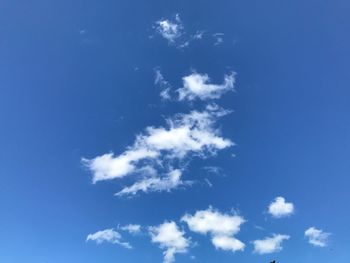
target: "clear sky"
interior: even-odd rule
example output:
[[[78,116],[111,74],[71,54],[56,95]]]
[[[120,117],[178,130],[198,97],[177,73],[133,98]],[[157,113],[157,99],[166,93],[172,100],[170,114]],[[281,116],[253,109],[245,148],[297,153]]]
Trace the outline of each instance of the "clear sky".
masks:
[[[2,0],[0,4],[0,238],[0,263],[59,263],[196,262],[205,263],[220,262],[267,263],[275,259],[277,263],[350,263],[350,178],[350,73],[350,2],[343,0],[266,0],[170,1],[98,0],[55,1]]]

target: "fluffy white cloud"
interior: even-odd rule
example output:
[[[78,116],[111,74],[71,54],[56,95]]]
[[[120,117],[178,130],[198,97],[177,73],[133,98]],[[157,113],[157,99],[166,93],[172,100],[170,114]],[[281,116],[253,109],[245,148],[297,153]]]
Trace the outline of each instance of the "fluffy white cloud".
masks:
[[[175,222],[171,221],[169,222],[165,222],[158,226],[149,228],[152,242],[159,244],[160,248],[164,249],[164,263],[170,263],[175,261],[175,253],[186,253],[188,248],[190,245],[190,240],[185,237],[185,233],[179,229]]]
[[[99,231],[93,234],[89,234],[87,237],[86,241],[94,241],[98,244],[100,244],[104,242],[108,242],[114,244],[118,244],[126,248],[131,249],[132,247],[129,243],[120,241],[122,238],[120,234],[112,229],[107,229],[105,230]]]
[[[278,218],[288,216],[294,213],[294,207],[293,203],[290,203],[286,202],[285,198],[281,197],[278,197],[269,205],[268,210],[268,211],[273,217]]]
[[[139,148],[125,151],[124,153],[116,157],[114,157],[112,153],[105,154],[97,157],[91,160],[83,158],[83,162],[94,174],[93,178],[93,182],[96,183],[97,181],[108,180],[119,178],[123,177],[133,172],[137,169],[135,164],[139,161],[143,159],[151,158],[155,158],[159,153],[155,151],[150,150],[143,148]]]
[[[209,209],[197,211],[194,215],[186,214],[182,217],[181,221],[186,222],[190,230],[202,234],[210,234],[212,238],[212,242],[215,247],[221,249],[234,251],[243,250],[245,246],[242,242],[233,237],[240,231],[240,226],[245,222],[244,218],[238,215],[223,214],[216,210],[211,207],[207,208]]]
[[[137,234],[141,232],[141,226],[137,224],[127,224],[129,225],[121,226],[120,228],[121,230],[129,232],[131,234]]]
[[[327,246],[328,240],[329,235],[330,237],[330,233],[327,233],[322,230],[318,229],[314,227],[311,227],[307,229],[304,234],[308,239],[310,244],[314,245],[315,246],[323,247]]]
[[[287,240],[291,237],[287,235],[276,234],[271,237],[267,237],[267,238],[261,240],[257,240],[253,241],[254,247],[254,252],[260,254],[265,254],[277,252],[283,249],[281,245],[284,240]]]
[[[235,78],[235,72],[228,75],[225,75],[223,84],[211,84],[209,76],[207,74],[191,73],[193,74],[183,77],[183,87],[178,90],[179,96],[179,100],[192,100],[199,99],[201,100],[216,99],[220,98],[223,94],[230,90],[234,90]]]
[[[192,183],[189,181],[181,181],[182,172],[178,169],[169,172],[167,177],[163,178],[155,177],[145,178],[138,181],[132,185],[124,188],[119,192],[114,195],[118,196],[129,195],[134,195],[140,192],[154,192],[169,191],[178,187],[183,186],[189,185]]]
[[[173,20],[167,19],[162,19],[156,22],[156,29],[158,33],[170,43],[174,43],[176,39],[178,39],[183,33],[183,26],[179,15],[177,14]]]
[[[83,164],[93,172],[93,182],[121,178],[131,174],[139,173],[143,176],[135,184],[120,191],[117,195],[130,194],[134,194],[139,191],[147,192],[150,191],[167,191],[185,183],[181,179],[181,167],[177,167],[173,168],[174,165],[179,166],[179,162],[190,155],[200,157],[206,157],[214,154],[218,151],[233,145],[231,141],[220,136],[220,132],[215,126],[216,122],[218,118],[229,113],[229,111],[224,110],[215,105],[209,105],[203,112],[193,111],[187,114],[179,114],[172,118],[167,120],[167,127],[150,127],[146,128],[146,132],[137,136],[134,144],[123,153],[116,156],[112,153],[101,155],[89,160],[83,158]]]
[[[212,242],[214,246],[218,249],[226,250],[230,250],[234,252],[236,251],[240,251],[244,250],[245,246],[245,244],[239,240],[233,237],[227,236],[215,236],[212,238]]]

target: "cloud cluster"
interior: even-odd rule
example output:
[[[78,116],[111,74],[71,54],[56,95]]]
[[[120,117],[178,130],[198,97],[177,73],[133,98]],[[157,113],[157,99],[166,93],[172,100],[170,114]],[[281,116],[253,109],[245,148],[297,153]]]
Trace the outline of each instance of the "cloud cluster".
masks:
[[[294,204],[289,202],[286,202],[285,198],[281,197],[277,197],[269,206],[268,208],[268,212],[274,217],[276,218],[280,218],[288,216],[293,214],[294,212]]]
[[[246,245],[235,236],[240,232],[241,227],[246,221],[242,216],[230,213],[224,213],[216,209],[209,207],[208,209],[195,211],[194,214],[186,213],[181,217],[180,222],[186,224],[189,230],[195,233],[209,236],[214,247],[221,250],[235,252],[244,250]],[[144,229],[151,238],[152,243],[158,244],[160,248],[164,250],[164,263],[170,263],[175,261],[175,255],[181,253],[186,253],[192,244],[191,238],[187,237],[185,231],[180,228],[176,221],[163,221],[165,222],[157,226],[143,227],[137,224],[131,224],[117,227],[118,229],[129,232],[131,235],[140,234]],[[282,243],[290,239],[290,235],[280,234],[273,234],[262,239],[258,239],[251,242],[254,248],[253,253],[262,255],[267,254],[276,253],[282,250]],[[121,245],[127,248],[132,248],[129,243],[121,241],[121,235],[112,229],[108,229],[88,235],[87,240],[92,240],[98,243],[107,242]],[[309,227],[304,234],[308,239],[309,243],[315,246],[326,247],[330,233],[327,233],[314,227]]]
[[[284,240],[287,240],[291,237],[287,235],[275,234],[271,237],[268,237],[264,239],[258,240],[253,241],[254,248],[254,252],[259,254],[263,254],[274,253],[282,250],[282,246],[281,245]]]
[[[117,244],[129,249],[133,248],[132,247],[129,243],[121,241],[122,237],[121,237],[120,233],[112,229],[108,229],[100,231],[99,231],[95,233],[87,235],[86,241],[94,241],[98,244],[100,244],[104,242],[112,243],[113,244]]]
[[[171,221],[169,222],[165,222],[161,225],[149,228],[150,233],[152,242],[159,244],[160,248],[164,249],[164,263],[169,263],[174,262],[175,258],[175,254],[180,253],[186,253],[188,248],[190,245],[190,240],[184,236],[185,233],[179,229],[175,222]]]
[[[211,207],[207,208],[209,209],[197,211],[194,215],[186,214],[182,217],[181,221],[185,222],[188,226],[191,231],[202,234],[210,234],[213,245],[218,249],[234,251],[244,250],[245,244],[233,236],[240,231],[240,227],[245,221],[243,217],[237,215],[223,214],[216,210]]]
[[[305,237],[307,237],[310,244],[315,245],[313,246],[323,247],[327,246],[328,242],[328,239],[330,235],[330,233],[325,232],[322,230],[318,229],[314,227],[309,227],[305,232]]]
[[[145,133],[138,135],[133,145],[128,147],[126,151],[119,155],[115,155],[112,153],[105,154],[91,159],[83,159],[83,162],[93,174],[93,182],[121,178],[131,174],[142,174],[141,179],[131,186],[125,188],[116,194],[117,196],[135,194],[140,191],[146,192],[155,191],[168,191],[181,185],[189,185],[181,180],[181,167],[174,168],[174,166],[179,164],[184,159],[190,155],[202,158],[215,155],[218,150],[224,149],[233,145],[232,141],[221,136],[219,131],[215,126],[217,119],[229,113],[229,111],[222,109],[215,104],[206,106],[204,112],[192,111],[187,114],[177,114],[175,117],[167,119],[167,127],[147,127]]]

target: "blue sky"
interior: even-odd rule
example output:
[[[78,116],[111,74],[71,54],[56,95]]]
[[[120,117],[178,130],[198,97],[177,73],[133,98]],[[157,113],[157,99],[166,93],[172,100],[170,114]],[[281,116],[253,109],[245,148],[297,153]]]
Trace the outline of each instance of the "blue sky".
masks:
[[[278,262],[349,262],[350,223],[349,200],[350,145],[349,60],[350,4],[346,1],[246,1],[123,1],[3,1],[0,5],[0,181],[0,262],[8,263],[113,262],[248,262],[270,262],[273,258]]]

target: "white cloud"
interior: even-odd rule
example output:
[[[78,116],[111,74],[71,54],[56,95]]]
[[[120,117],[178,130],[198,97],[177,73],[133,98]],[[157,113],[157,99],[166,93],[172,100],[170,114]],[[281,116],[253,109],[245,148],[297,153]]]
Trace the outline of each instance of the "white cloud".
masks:
[[[114,157],[112,153],[105,154],[97,157],[91,160],[83,158],[83,163],[94,173],[93,182],[105,180],[109,180],[123,177],[135,171],[137,166],[134,164],[143,159],[151,158],[155,158],[160,153],[143,148],[139,148],[125,151],[124,153],[116,157]]]
[[[158,243],[160,247],[165,250],[163,254],[164,254],[164,263],[170,263],[175,261],[175,254],[180,253],[186,253],[188,248],[190,244],[190,240],[185,237],[185,233],[179,229],[175,222],[171,221],[169,222],[165,222],[158,226],[154,227],[150,227],[150,231],[151,239],[153,243]]]
[[[205,32],[203,31],[198,31],[191,37],[194,39],[199,40],[203,38]]]
[[[171,88],[171,86],[168,81],[165,80],[160,70],[158,69],[156,69],[155,72],[155,78],[154,82],[156,86],[157,85],[161,88],[160,97],[164,100],[170,100],[171,98],[170,92]]]
[[[323,247],[327,246],[328,240],[329,235],[330,237],[330,233],[327,233],[322,230],[318,229],[314,227],[311,227],[307,229],[304,234],[308,239],[310,244],[314,245],[315,246]]]
[[[156,22],[156,31],[164,38],[170,43],[174,43],[183,33],[183,26],[179,15],[177,14],[174,19],[170,20],[171,19],[162,19]]]
[[[117,195],[130,194],[134,194],[139,191],[147,192],[150,191],[168,191],[185,183],[181,179],[181,162],[179,162],[190,155],[203,158],[214,155],[219,150],[224,149],[233,145],[231,141],[220,136],[220,132],[215,126],[217,119],[229,113],[229,111],[219,108],[216,104],[207,106],[203,112],[193,111],[187,114],[178,114],[173,118],[167,119],[167,127],[147,127],[146,132],[137,136],[134,144],[123,153],[116,156],[112,153],[101,155],[89,160],[83,158],[83,163],[93,174],[93,182],[121,178],[131,174],[140,173],[142,176],[135,184],[120,191]]]
[[[245,244],[239,240],[233,237],[227,236],[215,236],[212,238],[212,242],[214,246],[218,249],[226,250],[230,250],[234,252],[237,251],[243,251],[245,247]]]
[[[141,232],[141,226],[137,224],[127,224],[129,225],[121,226],[120,228],[121,230],[129,232],[131,234],[137,234]]]
[[[183,87],[178,90],[179,96],[179,100],[192,100],[199,99],[201,100],[216,99],[220,98],[226,92],[234,90],[235,78],[235,72],[228,75],[225,75],[223,84],[210,84],[210,79],[207,74],[191,73],[193,74],[183,77]]]
[[[117,244],[129,249],[133,248],[132,247],[129,243],[125,242],[122,242],[121,239],[122,238],[120,234],[112,229],[107,229],[105,230],[99,231],[93,234],[89,234],[87,237],[86,241],[94,241],[98,244],[100,244],[104,242],[112,243],[113,244]]]
[[[289,203],[284,200],[286,199],[282,197],[278,197],[269,205],[268,210],[268,211],[273,217],[278,218],[285,217],[290,215],[294,213],[294,207],[293,203]]]
[[[274,253],[282,250],[282,246],[281,245],[284,240],[287,240],[291,237],[287,235],[276,234],[271,237],[267,237],[267,238],[261,240],[257,240],[253,241],[254,247],[254,252],[259,254],[263,254]]]
[[[145,178],[138,181],[132,185],[124,188],[119,192],[114,195],[118,196],[129,195],[134,195],[141,191],[146,193],[149,192],[154,192],[169,191],[178,187],[183,186],[189,185],[192,183],[189,181],[185,181],[185,182],[181,180],[182,172],[178,169],[169,172],[167,177],[162,178],[156,177]]]
[[[245,222],[244,218],[238,215],[223,214],[216,210],[211,207],[207,208],[209,209],[197,211],[194,215],[186,214],[182,217],[181,221],[186,222],[190,230],[202,234],[210,234],[212,238],[212,242],[215,247],[224,250],[238,251],[244,249],[245,245],[240,241],[233,236],[240,231],[240,226]]]

